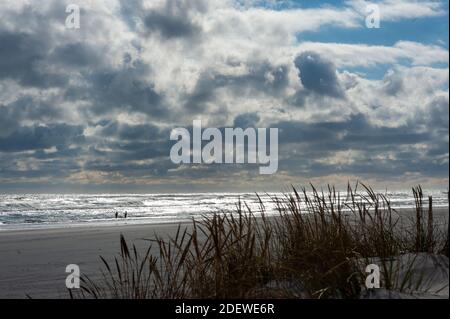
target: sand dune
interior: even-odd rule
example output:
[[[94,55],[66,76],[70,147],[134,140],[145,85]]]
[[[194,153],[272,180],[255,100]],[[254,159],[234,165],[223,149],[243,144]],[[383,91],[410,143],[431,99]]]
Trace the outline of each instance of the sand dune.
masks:
[[[148,248],[150,238],[157,234],[161,236],[174,236],[179,224],[169,224],[134,225],[107,227],[82,227],[18,231],[0,231],[0,298],[25,298],[29,296],[33,298],[67,298],[68,294],[65,285],[66,274],[65,269],[68,264],[78,264],[82,274],[87,274],[94,278],[101,266],[99,255],[103,256],[108,260],[120,251],[119,242],[120,234],[123,234],[128,241],[134,243],[139,248]],[[439,278],[432,284],[440,287],[443,279],[448,284],[448,258],[443,276],[441,269]],[[445,225],[448,215],[448,209],[435,209],[436,218],[443,219],[441,225]],[[380,290],[373,298],[405,297]],[[431,273],[436,270],[431,259],[425,259],[421,265]],[[448,286],[445,291],[440,293],[438,297],[445,295],[448,299]],[[154,255],[159,255],[155,247]],[[189,227],[189,223],[182,225]]]

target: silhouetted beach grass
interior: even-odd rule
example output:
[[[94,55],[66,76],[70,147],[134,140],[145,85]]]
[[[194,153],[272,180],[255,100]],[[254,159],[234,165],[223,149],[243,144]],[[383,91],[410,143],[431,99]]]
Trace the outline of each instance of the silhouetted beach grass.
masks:
[[[159,248],[159,255],[151,255],[151,249],[139,253],[134,245],[130,246],[122,235],[120,239],[121,252],[111,263],[102,257],[103,266],[101,278],[93,279],[83,276],[81,291],[71,297],[96,298],[314,298],[359,298],[370,295],[365,284],[367,274],[364,267],[375,263],[380,269],[381,275],[380,286],[386,290],[409,294],[418,293],[438,293],[443,289],[448,289],[448,282],[438,289],[434,284],[434,273],[416,270],[430,258],[445,258],[448,278],[448,225],[443,225],[433,217],[432,197],[425,200],[421,187],[415,187],[412,191],[416,200],[415,215],[393,209],[387,196],[359,183],[353,188],[349,186],[343,195],[331,187],[321,191],[310,185],[312,192],[295,189],[281,197],[272,197],[271,201],[277,205],[278,217],[268,217],[265,213],[265,204],[260,198],[260,212],[254,212],[244,203],[238,203],[234,212],[219,212],[204,216],[201,220],[193,220],[191,227],[179,227],[175,236],[167,238],[156,236],[149,244]]]

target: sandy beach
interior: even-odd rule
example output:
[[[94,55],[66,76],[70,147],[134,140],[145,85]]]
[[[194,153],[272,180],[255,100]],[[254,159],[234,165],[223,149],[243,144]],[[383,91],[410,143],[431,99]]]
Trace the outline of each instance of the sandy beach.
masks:
[[[53,229],[31,230],[0,231],[0,298],[56,298],[67,298],[68,294],[65,285],[65,267],[69,264],[76,264],[80,266],[81,274],[95,275],[101,267],[100,254],[109,260],[120,251],[119,240],[120,234],[124,235],[127,240],[143,250],[150,244],[148,240],[156,234],[163,236],[174,236],[179,224],[168,224],[158,224],[94,227],[81,227]],[[448,208],[443,209],[434,209],[436,220],[442,220],[441,226],[445,227],[448,216]],[[152,252],[157,255],[159,251]],[[190,224],[183,224],[184,227]]]
[[[68,264],[78,264],[82,274],[95,274],[101,265],[99,255],[109,259],[120,251],[119,240],[120,234],[123,234],[128,241],[134,243],[139,248],[148,248],[149,243],[146,239],[153,237],[155,233],[163,236],[175,234],[179,224],[154,224],[152,225],[138,225],[103,227],[82,227],[72,228],[0,232],[0,298],[27,298],[27,295],[33,298],[67,298],[68,296],[65,286],[65,279],[67,275],[64,270]]]

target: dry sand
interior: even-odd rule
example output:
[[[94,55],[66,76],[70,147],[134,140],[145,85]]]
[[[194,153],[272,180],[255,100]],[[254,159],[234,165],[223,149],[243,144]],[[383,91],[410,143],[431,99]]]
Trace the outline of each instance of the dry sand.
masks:
[[[122,233],[129,242],[134,243],[138,248],[147,249],[150,243],[147,239],[154,237],[155,232],[162,236],[176,234],[178,224],[154,224],[152,225],[137,225],[104,227],[94,227],[17,231],[0,231],[0,298],[27,298],[27,294],[33,298],[67,298],[68,296],[65,286],[65,279],[67,275],[64,270],[68,264],[78,264],[82,274],[95,274],[101,266],[99,256],[111,257],[120,252],[119,239]],[[155,251],[156,256],[159,251]]]
[[[81,273],[91,275],[97,273],[101,266],[100,255],[109,259],[120,251],[119,242],[119,237],[122,233],[128,241],[133,243],[139,248],[144,249],[148,248],[149,243],[148,239],[153,238],[155,234],[162,236],[174,236],[177,230],[178,224],[154,224],[152,225],[141,225],[64,228],[60,229],[0,231],[0,298],[24,298],[28,295],[33,298],[67,298],[68,296],[65,286],[65,279],[67,275],[64,270],[68,264],[76,264],[80,266]],[[448,209],[435,209],[435,216],[442,220],[448,220]],[[152,254],[157,255],[159,251],[155,250]]]

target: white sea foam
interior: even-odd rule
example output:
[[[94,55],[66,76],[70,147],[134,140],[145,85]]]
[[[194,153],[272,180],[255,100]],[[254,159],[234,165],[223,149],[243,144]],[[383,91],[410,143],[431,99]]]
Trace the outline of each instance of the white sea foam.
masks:
[[[10,194],[0,195],[0,230],[8,228],[63,227],[79,225],[109,225],[118,224],[175,222],[189,220],[194,217],[199,217],[210,212],[234,210],[239,200],[246,203],[254,212],[259,212],[260,206],[255,193],[202,193],[200,194],[103,194],[93,195],[71,194]],[[411,193],[398,191],[387,194],[393,207],[397,208],[414,207],[414,200]],[[433,196],[434,207],[440,207],[447,206],[448,202],[447,195],[442,192],[427,192]],[[275,208],[269,196],[283,196],[283,194],[261,194],[267,213],[276,213]],[[115,211],[118,211],[119,218],[115,219]],[[127,219],[123,218],[127,211]]]

